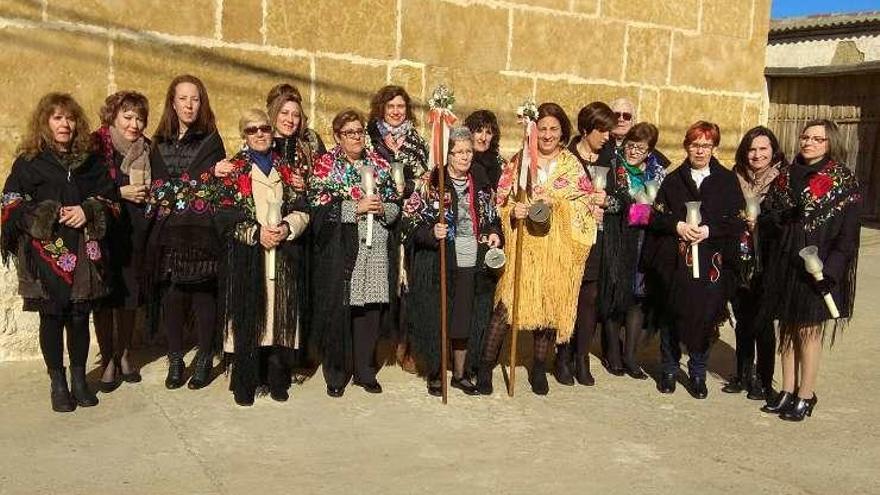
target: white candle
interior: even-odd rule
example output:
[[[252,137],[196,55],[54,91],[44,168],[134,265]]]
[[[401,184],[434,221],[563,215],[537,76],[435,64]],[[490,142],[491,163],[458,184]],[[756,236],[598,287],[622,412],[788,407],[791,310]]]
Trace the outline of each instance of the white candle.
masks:
[[[273,193],[267,200],[267,213],[266,218],[267,226],[276,227],[281,221],[281,202],[277,200]],[[268,249],[266,255],[267,263],[267,275],[270,280],[275,280],[276,276],[276,248]]]
[[[745,196],[746,208],[746,214],[747,218],[751,221],[757,220],[761,210],[760,206],[761,202],[761,196]]]
[[[365,195],[371,195],[375,194],[375,179],[373,173],[373,168],[370,166],[364,166],[361,170],[362,188]],[[367,214],[367,223],[366,244],[368,248],[372,246],[373,229],[374,215],[372,212]]]
[[[608,167],[594,166],[596,167],[592,167],[593,183],[594,189],[599,192],[601,192],[605,190],[607,183],[607,176],[609,169]]]
[[[813,276],[816,281],[821,281],[824,279],[823,270],[824,266],[822,261],[818,256],[818,248],[813,245],[804,248],[799,251],[799,255],[804,261],[806,270]],[[832,318],[836,319],[840,317],[839,311],[833,298],[830,292],[822,295],[826,305]]]
[[[657,180],[650,180],[645,183],[646,193],[651,204],[655,201],[660,185]]]
[[[686,217],[686,223],[695,227],[699,226],[702,220],[700,211],[701,203],[700,201],[692,201],[684,203],[687,210]],[[699,255],[698,244],[694,243],[691,244],[692,266],[692,274],[693,278],[697,279],[700,277],[699,266]]]

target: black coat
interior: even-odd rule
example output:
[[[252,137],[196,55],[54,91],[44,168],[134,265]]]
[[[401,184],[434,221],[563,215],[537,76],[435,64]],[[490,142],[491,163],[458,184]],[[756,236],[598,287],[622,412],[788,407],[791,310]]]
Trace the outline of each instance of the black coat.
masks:
[[[738,256],[736,243],[745,225],[742,215],[744,199],[735,174],[722,166],[713,158],[709,165],[711,171],[698,190],[691,176],[691,167],[687,161],[666,177],[658,193],[644,246],[642,264],[654,277],[652,300],[654,306],[667,308],[665,316],[674,327],[680,338],[690,349],[698,351],[706,350],[717,333],[717,328],[726,316],[726,303],[735,288],[735,273]],[[699,244],[699,279],[693,279],[690,252],[690,245],[679,238],[676,229],[677,224],[686,220],[685,202],[701,201],[702,225],[708,226],[710,236]]]
[[[19,282],[19,293],[24,299],[24,310],[62,312],[69,303],[90,302],[105,296],[109,291],[105,237],[109,217],[118,214],[117,192],[107,170],[99,164],[93,154],[76,159],[62,159],[53,152],[44,151],[32,158],[21,156],[14,163],[3,190],[2,229],[2,251],[4,262],[11,257],[16,259]],[[59,209],[63,206],[82,206],[88,223],[82,228],[74,229],[58,222]]]

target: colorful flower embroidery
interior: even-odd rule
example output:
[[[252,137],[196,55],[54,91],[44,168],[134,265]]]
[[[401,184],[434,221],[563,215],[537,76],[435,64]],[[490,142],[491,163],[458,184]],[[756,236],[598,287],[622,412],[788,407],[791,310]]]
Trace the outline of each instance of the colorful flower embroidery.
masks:
[[[92,240],[85,243],[87,257],[93,262],[100,261],[102,257],[102,252],[100,246],[97,241]]]
[[[213,180],[214,190],[213,200],[217,206],[222,208],[233,207],[241,208],[248,212],[249,218],[255,218],[255,205],[253,195],[253,185],[251,175],[253,164],[246,152],[239,152],[230,161],[233,166],[232,172],[227,177]],[[293,186],[294,172],[281,154],[273,152],[272,157],[273,167],[278,173],[281,179],[284,198],[294,199],[298,195]],[[192,207],[196,208],[201,205],[197,200]]]
[[[316,161],[313,174],[310,178],[309,201],[314,206],[326,205],[337,199],[357,201],[363,194],[360,170],[365,166],[371,166],[373,170],[376,188],[376,192],[384,203],[398,200],[398,194],[391,175],[391,169],[387,162],[375,152],[366,151],[363,158],[356,163],[349,162],[341,148],[338,146],[329,152],[323,155]]]
[[[7,222],[11,213],[25,201],[30,201],[31,197],[28,195],[24,195],[14,192],[8,192],[3,194],[2,199],[2,219],[0,219],[3,223]]]
[[[59,237],[53,241],[41,241],[34,239],[31,242],[38,255],[45,261],[50,269],[66,283],[69,285],[73,283],[73,271],[75,270],[77,262],[77,256],[69,251],[62,238]]]
[[[817,173],[810,178],[808,182],[808,188],[814,199],[817,199],[824,195],[833,187],[834,183],[833,179],[824,173]]]
[[[853,173],[846,167],[829,160],[822,168],[809,178],[807,186],[800,193],[800,202],[803,206],[806,230],[811,231],[819,227],[849,204],[861,200],[858,182]],[[782,173],[780,177],[788,174]]]
[[[68,272],[73,272],[76,266],[77,258],[75,254],[71,253],[64,253],[57,258],[57,264],[63,271]]]
[[[151,186],[151,193],[147,203],[146,214],[150,215],[155,212],[160,218],[168,216],[174,211],[181,213],[188,210],[200,214],[211,212],[211,203],[214,193],[211,183],[212,172],[204,172],[197,180],[190,177],[187,172],[178,177],[165,180],[159,179],[154,180]]]

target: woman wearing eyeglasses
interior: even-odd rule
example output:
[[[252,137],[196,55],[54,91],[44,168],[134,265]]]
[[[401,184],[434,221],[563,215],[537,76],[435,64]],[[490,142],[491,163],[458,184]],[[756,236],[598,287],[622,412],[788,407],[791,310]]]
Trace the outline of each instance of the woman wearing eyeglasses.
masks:
[[[647,295],[645,275],[638,265],[644,241],[644,234],[650,218],[653,188],[662,183],[666,175],[665,169],[653,152],[658,139],[659,131],[653,124],[643,122],[632,127],[623,142],[623,152],[616,160],[609,176],[608,205],[604,219],[603,252],[610,253],[602,258],[599,280],[599,311],[608,345],[605,357],[610,371],[624,370],[632,378],[643,380],[648,378],[635,359],[636,346],[641,337],[645,318],[645,302]],[[623,341],[624,354],[621,359],[620,333],[624,326]]]
[[[353,383],[370,393],[381,393],[382,389],[376,378],[375,350],[383,320],[389,320],[389,309],[394,297],[397,278],[397,245],[393,242],[392,231],[400,213],[399,199],[388,162],[376,153],[365,148],[364,119],[355,110],[346,110],[334,117],[332,125],[337,146],[316,161],[309,183],[309,198],[312,209],[313,255],[312,338],[323,357],[323,370],[329,397],[341,397],[350,378],[354,377]],[[365,174],[370,174],[373,187],[372,193],[365,188]]]
[[[855,296],[860,227],[859,218],[862,197],[856,177],[843,163],[846,153],[841,134],[836,124],[827,120],[814,120],[806,124],[800,136],[800,151],[791,167],[777,177],[765,200],[766,209],[759,218],[759,227],[771,245],[765,277],[766,299],[773,303],[765,317],[778,319],[783,380],[780,394],[761,409],[765,412],[777,414],[784,420],[800,421],[811,414],[817,402],[815,391],[822,345],[826,331],[830,329],[832,344],[838,330],[844,328],[852,314]],[[816,246],[822,266],[819,276],[811,275],[799,253],[805,246]],[[829,293],[839,313],[839,317],[832,316],[825,298]]]
[[[216,182],[217,221],[225,242],[225,254],[223,261],[220,307],[225,329],[224,351],[232,356],[226,361],[231,367],[231,386],[236,404],[244,406],[252,405],[257,387],[261,385],[261,360],[267,360],[268,375],[266,379],[271,397],[277,401],[287,401],[290,375],[281,358],[290,349],[300,346],[300,325],[304,320],[303,294],[305,290],[297,261],[301,255],[299,247],[291,242],[305,231],[309,219],[305,196],[296,186],[294,170],[277,151],[271,149],[273,129],[265,112],[255,109],[244,112],[238,126],[245,142],[242,150],[229,160],[232,169],[223,172]]]
[[[720,142],[720,130],[715,123],[699,121],[688,128],[683,144],[687,157],[681,166],[667,176],[660,188],[655,201],[643,254],[645,263],[659,278],[661,291],[655,297],[663,298],[659,304],[667,308],[664,315],[668,320],[661,325],[661,344],[662,374],[657,387],[661,393],[675,392],[682,343],[688,348],[689,391],[696,399],[705,399],[708,394],[706,383],[706,366],[711,345],[717,339],[719,326],[727,316],[726,305],[734,278],[732,269],[737,259],[736,243],[745,225],[740,215],[745,203],[735,174],[721,165],[713,155]],[[689,222],[686,203],[698,201],[701,220]]]

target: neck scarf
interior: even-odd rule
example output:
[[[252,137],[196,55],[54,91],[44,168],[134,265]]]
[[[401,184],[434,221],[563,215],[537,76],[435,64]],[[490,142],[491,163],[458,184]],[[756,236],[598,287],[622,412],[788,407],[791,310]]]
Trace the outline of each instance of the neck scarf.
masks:
[[[255,165],[259,168],[262,173],[268,177],[271,172],[273,163],[272,162],[272,158],[270,152],[259,152],[248,148],[247,152],[248,156]]]
[[[123,137],[121,132],[113,126],[109,126],[109,132],[113,147],[124,157],[120,166],[120,171],[124,174],[129,176],[129,183],[133,185],[146,185],[150,183],[151,179],[151,172],[149,158],[149,147],[143,135],[133,142],[129,141]]]

